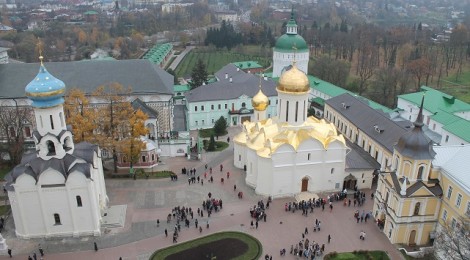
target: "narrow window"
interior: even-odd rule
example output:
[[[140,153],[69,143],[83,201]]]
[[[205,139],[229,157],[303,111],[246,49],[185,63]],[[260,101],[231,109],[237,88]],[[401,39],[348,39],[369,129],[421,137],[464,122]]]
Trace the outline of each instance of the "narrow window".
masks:
[[[211,110],[214,110],[214,105],[211,105]]]
[[[54,116],[50,115],[50,119],[51,129],[54,129],[54,126],[53,117]]]
[[[60,215],[56,213],[52,216],[54,216],[55,225],[61,225]]]
[[[460,208],[461,203],[462,199],[462,195],[460,194],[458,194],[456,202],[456,207],[459,208]]]
[[[451,185],[450,187],[449,185],[447,193],[447,198],[450,199],[451,198],[453,189]]]
[[[238,158],[239,160],[240,162],[241,160],[241,156],[240,154]]]
[[[221,104],[218,104],[218,110],[221,110]]]
[[[25,136],[27,137],[31,137],[31,128],[28,126],[27,126],[23,129],[25,129]]]
[[[197,106],[194,107],[195,110],[193,111],[197,112],[198,110]]]
[[[152,161],[156,160],[155,159],[155,155],[153,153],[151,159],[152,157]]]
[[[62,127],[64,127],[63,113],[61,112],[60,111],[59,115],[61,126]]]
[[[47,155],[49,156],[56,155],[55,146],[55,144],[50,140],[49,139],[46,143],[47,145],[48,153]]]
[[[308,159],[310,162],[311,153],[308,153]]]
[[[447,143],[449,139],[449,135],[446,135],[445,143],[446,142]]]
[[[142,156],[141,159],[142,157],[142,162],[146,162],[146,156]]]
[[[415,205],[414,211],[413,215],[415,216],[419,215],[420,207],[420,202],[417,202]]]
[[[198,126],[198,121],[195,121],[195,125]]]
[[[81,196],[76,196],[77,207],[82,207],[82,201]]]
[[[423,173],[424,169],[424,166],[420,166],[418,170],[417,180],[422,180]]]
[[[244,101],[241,106],[243,107],[241,108],[245,108],[246,107],[246,103]]]
[[[202,119],[202,125],[206,124],[205,123],[204,119],[203,121]]]
[[[447,212],[445,209],[443,212],[442,218],[445,222],[447,218]]]
[[[288,120],[289,106],[289,101],[287,101],[286,104],[286,123]]]
[[[299,121],[298,120],[298,101],[296,101],[295,114],[295,122]]]
[[[307,119],[306,118],[306,109],[307,111],[306,106],[306,102],[304,99],[303,113],[303,120]]]
[[[201,109],[201,111],[204,111],[204,106],[202,104]]]
[[[229,108],[228,107],[228,104],[225,104],[225,109]]]
[[[335,173],[334,172],[334,168],[331,168],[331,174]]]

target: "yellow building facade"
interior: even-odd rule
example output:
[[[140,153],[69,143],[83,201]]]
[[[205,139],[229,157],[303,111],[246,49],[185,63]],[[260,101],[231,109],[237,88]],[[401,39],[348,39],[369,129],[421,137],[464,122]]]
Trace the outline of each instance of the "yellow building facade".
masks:
[[[379,175],[378,186],[374,198],[374,206],[373,211],[380,227],[392,243],[396,244],[417,245],[428,245],[434,238],[434,232],[439,216],[442,191],[438,174],[432,171],[432,162],[436,154],[430,139],[426,137],[422,129],[423,124],[422,108],[413,129],[402,136],[394,147],[391,166]]]

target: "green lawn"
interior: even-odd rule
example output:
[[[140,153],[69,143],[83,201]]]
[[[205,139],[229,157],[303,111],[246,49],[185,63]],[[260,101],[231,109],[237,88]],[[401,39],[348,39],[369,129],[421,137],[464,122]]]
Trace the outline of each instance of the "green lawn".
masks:
[[[152,260],[163,260],[167,257],[171,255],[188,249],[192,249],[197,250],[197,247],[202,245],[223,239],[228,238],[233,238],[241,240],[248,245],[248,250],[245,254],[233,259],[238,260],[251,260],[260,259],[262,252],[262,246],[260,242],[255,238],[247,234],[239,232],[220,232],[207,236],[197,239],[189,241],[172,246],[162,249],[156,251],[150,258]]]
[[[230,145],[226,142],[220,141],[216,141],[215,144],[216,148],[215,151],[221,151],[227,148]],[[203,140],[204,147],[204,151],[205,149],[207,152],[207,147],[209,143],[209,140]]]
[[[335,252],[325,255],[324,259],[327,260],[388,260],[390,259],[386,253],[382,251],[363,251],[361,250],[359,251],[340,253]]]
[[[10,205],[4,205],[0,206],[0,216],[4,216],[10,209]]]
[[[230,51],[225,51],[219,50],[215,51],[204,48],[198,48],[194,49],[184,57],[182,61],[175,70],[177,77],[189,77],[193,68],[200,58],[206,65],[207,71],[209,75],[213,74],[224,66],[230,63],[240,61],[245,61],[252,60],[257,61],[263,66],[267,67],[270,59],[260,56],[256,55],[258,46],[243,46],[243,53],[241,53],[241,48],[237,48]]]
[[[12,169],[10,166],[4,165],[0,165],[0,180],[4,180],[5,175]]]
[[[215,138],[216,137],[216,133],[215,135],[213,128],[208,128],[210,129],[201,129],[199,132],[201,138],[210,138],[213,133]],[[224,136],[229,132],[225,131],[225,133],[221,135],[218,136]]]
[[[470,103],[470,66],[467,66],[462,69],[462,72],[457,81],[456,74],[454,73],[449,74],[449,76],[442,78],[439,90],[454,96],[459,99],[465,102]],[[434,82],[430,85],[436,89],[437,83]]]

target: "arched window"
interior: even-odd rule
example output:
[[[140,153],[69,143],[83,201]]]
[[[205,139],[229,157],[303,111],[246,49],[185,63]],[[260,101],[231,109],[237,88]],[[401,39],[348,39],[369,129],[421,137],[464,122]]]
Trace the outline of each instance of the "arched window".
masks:
[[[246,103],[244,101],[241,106],[243,107],[241,108],[245,108],[246,107]]]
[[[65,122],[64,119],[62,111],[61,113],[60,111],[59,115],[61,126],[62,127],[64,127]]]
[[[50,115],[50,121],[51,129],[54,130],[54,126],[53,117],[54,116]]]
[[[334,172],[334,168],[331,168],[331,174],[335,173]]]
[[[52,216],[54,216],[55,225],[61,225],[60,215],[56,213]]]
[[[286,101],[286,121],[288,121],[289,107],[289,101]]]
[[[422,180],[423,176],[424,168],[425,168],[424,166],[420,166],[418,170],[417,179],[418,180]]]
[[[413,215],[415,216],[419,215],[420,207],[420,202],[417,202],[415,205],[414,211]]]
[[[69,137],[65,137],[63,145],[63,149],[66,151],[70,150],[71,148],[71,143],[72,145],[71,138]]]
[[[47,155],[49,156],[56,155],[55,146],[55,145],[51,140],[47,140],[49,141],[46,141],[47,149],[48,149],[48,153]]]
[[[78,207],[82,207],[82,203],[81,196],[76,196],[77,206]]]

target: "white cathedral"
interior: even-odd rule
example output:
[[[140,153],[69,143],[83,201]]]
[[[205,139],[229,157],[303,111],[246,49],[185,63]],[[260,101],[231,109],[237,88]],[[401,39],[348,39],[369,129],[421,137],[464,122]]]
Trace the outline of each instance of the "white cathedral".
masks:
[[[277,86],[278,98],[278,117],[266,119],[266,111],[269,101],[260,88],[259,92],[251,99],[257,121],[251,122],[247,121],[242,124],[243,131],[234,137],[234,163],[235,167],[246,170],[246,184],[254,188],[257,194],[274,197],[290,197],[302,192],[308,192],[315,193],[327,191],[337,191],[342,189],[342,185],[345,175],[345,160],[348,149],[343,136],[339,134],[333,124],[311,117],[307,117],[308,102],[310,87],[308,79],[305,73],[297,68],[295,61],[292,67],[282,73]]]
[[[35,152],[24,155],[21,162],[5,177],[6,181],[5,188],[8,193],[16,230],[16,235],[21,238],[27,238],[65,236],[101,235],[101,224],[104,211],[108,205],[108,199],[105,186],[100,150],[98,146],[85,142],[74,144],[71,131],[66,125],[63,107],[64,100],[65,84],[50,74],[44,66],[41,58],[39,73],[25,88],[26,94],[32,102],[37,128],[33,135],[36,148]]]

